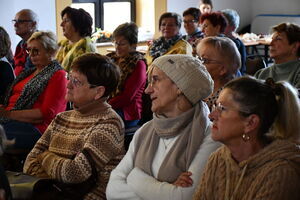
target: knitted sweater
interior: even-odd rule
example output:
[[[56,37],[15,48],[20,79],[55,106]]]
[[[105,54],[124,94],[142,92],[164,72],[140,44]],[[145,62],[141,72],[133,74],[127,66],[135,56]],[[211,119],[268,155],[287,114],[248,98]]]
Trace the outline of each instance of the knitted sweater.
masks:
[[[298,61],[292,61],[280,64],[275,64],[269,67],[265,68],[262,69],[256,72],[254,76],[259,79],[264,79],[264,80],[270,77],[274,79],[274,81],[287,81],[292,85],[297,88],[300,88],[300,60],[296,60]]]
[[[56,117],[34,147],[28,156],[24,165],[24,172],[34,176],[51,178],[59,180],[63,182],[72,183],[77,183],[82,182],[91,176],[91,167],[87,159],[81,151],[85,148],[94,160],[98,174],[98,186],[86,195],[84,199],[106,199],[105,194],[106,186],[112,169],[118,164],[122,157],[123,151],[124,135],[122,122],[120,118],[111,108],[108,104],[101,101],[95,101],[77,110],[73,110],[61,113]]]
[[[292,142],[281,140],[276,140],[254,155],[247,160],[237,163],[232,157],[229,149],[225,146],[222,147],[212,155],[209,160],[204,173],[202,176],[202,180],[196,193],[193,199],[196,200],[200,199],[203,200],[227,200],[231,199],[236,200],[264,200],[268,199],[277,200],[293,200],[300,199],[300,147]]]

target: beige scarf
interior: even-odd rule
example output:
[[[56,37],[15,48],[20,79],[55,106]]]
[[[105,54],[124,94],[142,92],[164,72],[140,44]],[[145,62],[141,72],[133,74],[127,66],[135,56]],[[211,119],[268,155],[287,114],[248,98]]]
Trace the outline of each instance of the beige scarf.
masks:
[[[187,171],[204,139],[205,135],[204,135],[210,123],[208,118],[209,110],[207,106],[204,102],[200,101],[193,108],[174,118],[165,118],[161,116],[154,115],[153,119],[143,127],[139,136],[136,140],[136,153],[134,161],[134,166],[140,168],[149,175],[153,176],[151,168],[153,159],[155,154],[156,153],[160,138],[171,138],[179,135],[179,136],[169,151],[161,165],[158,174],[157,180],[172,183],[177,180],[178,176],[183,172]]]

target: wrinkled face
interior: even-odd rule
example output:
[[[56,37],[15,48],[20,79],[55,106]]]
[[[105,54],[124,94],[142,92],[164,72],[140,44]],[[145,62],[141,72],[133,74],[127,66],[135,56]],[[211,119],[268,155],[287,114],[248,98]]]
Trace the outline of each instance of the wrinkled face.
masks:
[[[213,26],[213,24],[207,19],[205,19],[201,25],[202,31],[204,33],[205,37],[212,36],[216,36],[220,34],[220,27],[219,25],[215,26]]]
[[[179,28],[176,24],[176,20],[173,18],[163,18],[160,27],[160,31],[162,32],[162,36],[166,38],[166,39],[170,39],[175,36],[179,33]]]
[[[77,71],[71,71],[69,75],[69,80],[67,86],[67,90],[66,99],[69,101],[73,102],[75,107],[79,108],[97,99],[97,88],[103,86],[94,86],[88,83],[87,77],[83,74]]]
[[[210,113],[209,118],[213,121],[212,132],[212,138],[213,140],[221,142],[226,145],[235,143],[241,141],[242,137],[241,137],[244,132],[245,126],[245,117],[241,116],[239,112],[240,108],[238,103],[234,100],[232,95],[233,91],[231,89],[225,88],[221,92],[217,101],[218,106],[215,110]]]
[[[74,27],[70,18],[68,18],[67,14],[65,14],[62,19],[62,21],[60,25],[61,26],[63,31],[63,35],[68,39],[72,38],[73,34],[77,32],[75,29],[75,27]]]
[[[124,39],[126,38],[122,36],[118,36],[117,38],[116,36],[114,43],[116,51],[116,54],[121,57],[125,57],[126,56],[130,54],[128,53],[135,51],[136,47],[136,45],[134,44],[130,44],[128,40]]]
[[[195,20],[193,16],[191,15],[186,15],[183,17],[184,27],[188,35],[190,35],[196,32],[197,29],[199,25],[199,21]]]
[[[297,54],[297,50],[296,43],[290,44],[289,43],[287,36],[285,32],[280,33],[278,32],[274,32],[271,43],[269,49],[270,57],[274,59],[275,61],[278,60],[282,59],[286,57],[290,57],[291,55],[295,55]]]
[[[223,66],[225,64],[225,60],[223,55],[220,55],[219,51],[212,45],[208,44],[203,41],[201,41],[199,45],[197,47],[197,54],[210,74],[213,79],[213,80],[220,79],[224,74],[224,70],[225,70]]]
[[[211,6],[208,4],[201,4],[199,8],[201,12],[201,14],[206,13],[210,13],[212,10]]]
[[[148,94],[149,94],[152,101],[152,105],[151,109],[154,113],[166,116],[170,116],[170,113],[172,113],[175,111],[177,104],[176,105],[179,90],[177,86],[172,82],[170,78],[168,78],[164,72],[155,66],[150,76],[150,78],[148,86],[145,91],[147,95]]]
[[[39,67],[41,68],[46,66],[51,63],[52,57],[51,53],[47,51],[39,40],[34,39],[27,43],[27,51],[33,64],[37,67]]]
[[[29,15],[29,14],[24,11],[21,11],[17,13],[14,19],[14,27],[16,34],[23,38],[23,36],[25,36],[32,33],[35,29],[35,22],[32,21]]]

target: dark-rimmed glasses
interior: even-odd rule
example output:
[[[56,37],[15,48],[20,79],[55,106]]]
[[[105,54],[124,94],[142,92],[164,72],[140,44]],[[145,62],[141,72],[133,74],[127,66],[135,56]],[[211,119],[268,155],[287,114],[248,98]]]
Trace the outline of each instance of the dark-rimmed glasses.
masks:
[[[30,20],[20,20],[22,19],[18,20],[15,19],[13,20],[12,21],[13,24],[18,23],[32,22],[34,21]]]
[[[32,49],[28,48],[26,49],[26,53],[30,55],[30,56],[34,56],[39,55],[39,49],[35,48],[30,48]]]

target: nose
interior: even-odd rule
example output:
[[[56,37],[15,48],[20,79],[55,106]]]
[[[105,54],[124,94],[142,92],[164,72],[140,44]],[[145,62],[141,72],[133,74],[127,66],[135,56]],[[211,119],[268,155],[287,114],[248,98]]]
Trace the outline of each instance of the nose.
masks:
[[[214,110],[216,111],[211,111],[211,112],[208,117],[209,117],[210,120],[213,121],[217,119],[218,117],[218,111]]]
[[[153,91],[152,85],[150,82],[145,90],[146,95],[147,94],[151,94]]]
[[[68,89],[72,89],[73,87],[73,85],[69,79],[67,82],[67,87]]]

